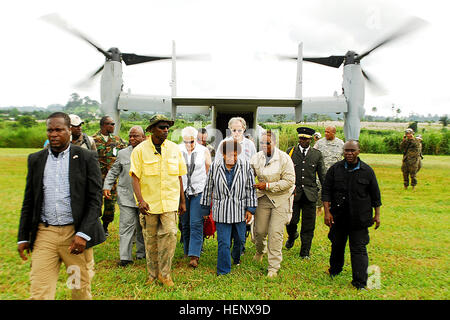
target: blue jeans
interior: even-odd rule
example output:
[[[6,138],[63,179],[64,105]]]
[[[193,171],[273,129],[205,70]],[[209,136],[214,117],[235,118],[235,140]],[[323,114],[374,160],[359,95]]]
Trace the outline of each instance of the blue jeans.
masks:
[[[217,272],[217,274],[221,275],[229,273],[231,270],[231,256],[235,264],[239,263],[243,244],[245,240],[246,224],[245,220],[242,222],[233,224],[221,223],[216,222],[216,226],[218,245]],[[233,236],[234,243],[232,252],[230,257],[231,236]]]
[[[190,256],[200,257],[200,255],[203,243],[203,229],[204,221],[203,216],[208,215],[209,211],[201,208],[200,201],[202,194],[201,193],[194,197],[192,196],[186,196],[186,212],[181,216],[182,230],[182,237],[184,248],[184,254]]]

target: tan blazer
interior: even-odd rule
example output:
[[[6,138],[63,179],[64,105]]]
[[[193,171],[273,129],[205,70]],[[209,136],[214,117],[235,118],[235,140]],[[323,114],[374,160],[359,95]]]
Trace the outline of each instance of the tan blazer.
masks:
[[[250,163],[259,182],[264,182],[269,183],[269,190],[257,190],[257,197],[259,198],[267,194],[267,196],[275,207],[278,207],[287,201],[292,201],[293,193],[295,186],[295,175],[294,164],[288,154],[275,147],[274,153],[272,159],[266,164],[266,158],[264,152],[260,151],[251,158]]]

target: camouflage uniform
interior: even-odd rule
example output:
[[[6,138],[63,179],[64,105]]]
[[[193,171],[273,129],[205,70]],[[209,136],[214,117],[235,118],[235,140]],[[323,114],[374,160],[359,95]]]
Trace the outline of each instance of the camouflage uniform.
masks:
[[[409,175],[411,180],[411,187],[417,185],[416,175],[420,167],[421,144],[419,140],[415,138],[411,139],[405,139],[401,142],[400,147],[401,151],[403,151],[403,157],[401,170],[403,171],[404,186],[407,187],[409,186]]]
[[[318,150],[322,153],[324,161],[325,167],[325,172],[335,163],[342,160],[343,154],[343,150],[344,142],[340,139],[336,137],[332,140],[328,140],[324,137],[319,140],[314,144],[313,148]],[[321,207],[323,206],[321,198],[321,186],[320,182],[317,177],[317,184],[319,187],[319,197],[316,204],[317,207]]]
[[[100,131],[92,137],[97,147],[97,150],[102,177],[102,182],[103,184],[108,172],[116,160],[117,154],[119,150],[127,147],[127,143],[123,141],[120,137],[110,134],[108,141],[105,141]],[[114,217],[115,205],[117,198],[117,193],[116,189],[117,185],[117,180],[111,189],[111,199],[103,198],[104,205],[104,209],[102,217],[102,221],[106,225],[113,221]]]
[[[82,147],[89,150],[93,150],[97,151],[96,143],[94,141],[92,137],[87,136],[87,135],[88,134],[82,133],[76,141],[71,141],[72,145],[74,145]],[[89,142],[90,146],[89,148],[88,144]]]

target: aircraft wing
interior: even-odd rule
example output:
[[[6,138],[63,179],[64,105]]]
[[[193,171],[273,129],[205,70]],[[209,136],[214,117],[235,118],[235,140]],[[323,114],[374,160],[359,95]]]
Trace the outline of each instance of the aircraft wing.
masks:
[[[249,97],[205,97],[201,98],[195,97],[172,97],[172,101],[178,106],[219,106],[230,105],[228,106],[236,105],[240,106],[269,107],[295,107],[301,104],[302,99],[288,98],[271,98]]]

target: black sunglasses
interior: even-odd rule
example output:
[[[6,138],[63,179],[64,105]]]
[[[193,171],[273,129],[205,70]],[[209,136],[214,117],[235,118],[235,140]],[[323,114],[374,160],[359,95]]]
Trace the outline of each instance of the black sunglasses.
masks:
[[[169,125],[161,125],[157,127],[162,130],[167,129],[171,128],[170,127]]]
[[[114,123],[105,123],[105,125],[110,125],[114,126],[116,124]]]

